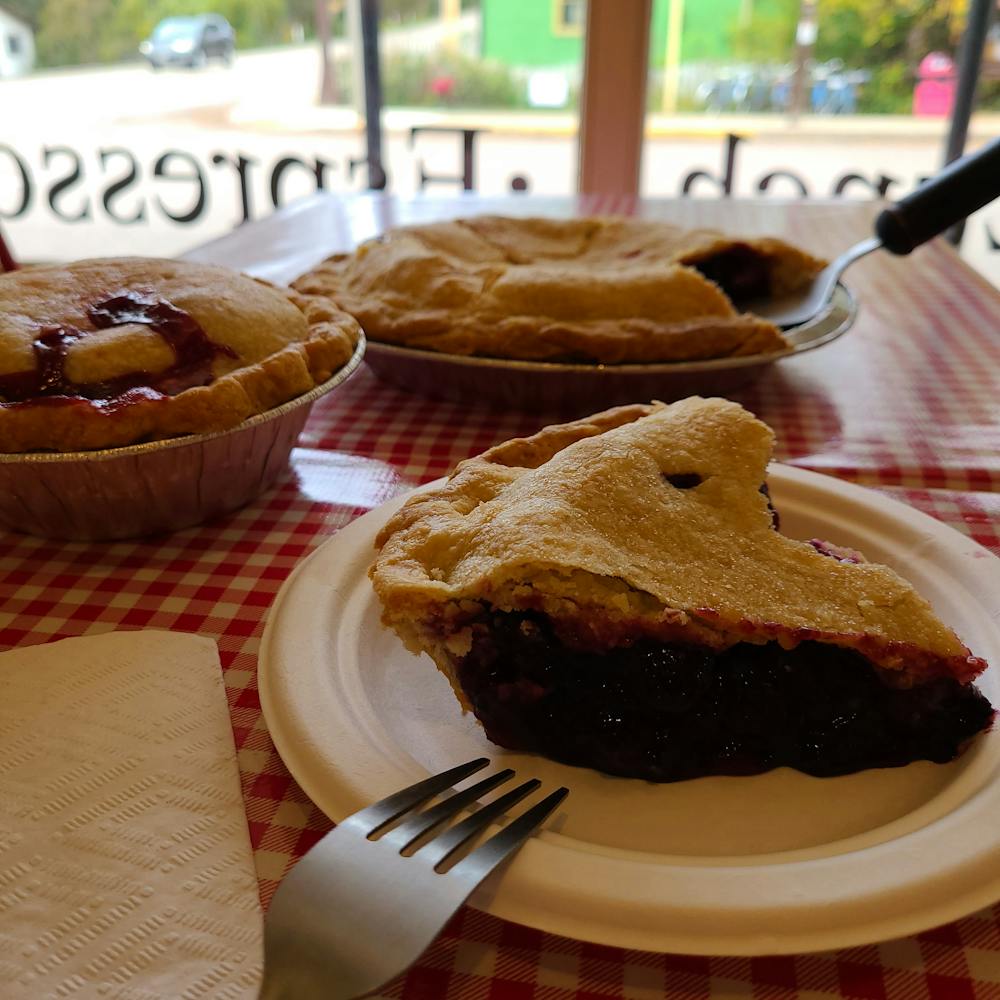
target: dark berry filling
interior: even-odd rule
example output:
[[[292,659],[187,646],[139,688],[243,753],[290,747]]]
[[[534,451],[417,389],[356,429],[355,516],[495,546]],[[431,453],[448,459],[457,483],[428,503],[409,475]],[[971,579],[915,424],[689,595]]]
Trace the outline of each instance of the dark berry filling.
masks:
[[[65,367],[69,346],[75,341],[90,335],[89,331],[66,325],[41,328],[33,343],[35,366],[33,370],[0,376],[0,405],[49,404],[69,403],[82,400],[109,407],[137,393],[154,398],[176,394],[188,388],[207,384],[213,380],[212,363],[219,356],[238,357],[230,348],[213,342],[191,315],[167,301],[151,295],[125,292],[89,307],[88,314],[97,331],[127,324],[145,325],[162,337],[173,351],[175,360],[166,370],[156,373],[137,370],[96,383],[76,383],[67,376]]]
[[[748,775],[785,765],[815,776],[841,775],[868,768],[900,766],[919,759],[943,763],[954,759],[972,737],[990,726],[994,709],[975,687],[942,677],[908,688],[893,685],[899,676],[878,668],[856,652],[811,641],[787,651],[774,642],[763,645],[741,643],[719,654],[704,647],[644,641],[600,653],[573,650],[561,643],[542,614],[497,612],[473,627],[473,643],[457,671],[460,684],[491,741],[510,749],[535,752],[560,761],[612,774],[663,782],[709,775]]]
[[[767,297],[771,292],[770,269],[766,258],[747,244],[736,243],[726,249],[700,260],[692,262],[691,266],[720,287],[735,304]]]

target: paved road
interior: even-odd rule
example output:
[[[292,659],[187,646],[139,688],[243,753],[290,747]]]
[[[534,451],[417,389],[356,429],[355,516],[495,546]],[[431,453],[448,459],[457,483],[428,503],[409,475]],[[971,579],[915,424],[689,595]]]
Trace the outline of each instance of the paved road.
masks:
[[[315,188],[318,173],[330,189],[355,189],[364,185],[364,170],[351,172],[350,160],[363,156],[363,138],[352,110],[315,108],[319,57],[315,46],[290,47],[240,54],[233,67],[153,72],[143,65],[57,71],[0,83],[0,118],[5,126],[0,144],[0,219],[18,252],[29,260],[125,252],[175,254],[227,230],[247,213],[253,218]],[[814,123],[796,131],[779,122],[739,120],[740,131],[748,137],[736,148],[732,194],[758,197],[763,183],[769,195],[798,197],[803,183],[811,197],[832,196],[847,175],[847,196],[870,197],[868,183],[888,185],[888,197],[898,197],[938,166],[944,127],[896,121],[875,132],[869,119],[853,129],[850,122]],[[515,175],[526,178],[533,192],[565,195],[574,189],[576,144],[568,116],[548,117],[552,132],[539,131],[539,117],[452,112],[450,119],[466,125],[487,124],[490,130],[477,139],[476,187],[486,195],[507,192]],[[656,134],[647,143],[642,192],[654,196],[677,196],[692,170],[708,172],[691,185],[694,195],[717,196],[724,151],[726,120],[704,117],[679,134]],[[459,137],[424,134],[410,147],[408,124],[435,116],[392,109],[386,113],[386,156],[392,188],[405,194],[417,191],[420,168],[431,174],[455,175],[462,169]],[[965,255],[1000,284],[1000,253],[992,252],[984,221],[992,219],[994,235],[1000,238],[1000,212],[987,209],[969,230]],[[428,186],[427,192],[453,193],[454,182]]]

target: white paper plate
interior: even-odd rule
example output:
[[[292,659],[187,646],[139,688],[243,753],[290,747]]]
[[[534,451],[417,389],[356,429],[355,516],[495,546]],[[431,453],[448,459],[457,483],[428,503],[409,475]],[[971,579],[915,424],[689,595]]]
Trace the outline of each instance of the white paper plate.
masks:
[[[473,905],[519,923],[580,939],[637,949],[723,955],[777,954],[846,947],[911,933],[958,918],[1000,898],[1000,732],[984,737],[959,761],[943,766],[922,763],[823,780],[785,769],[754,777],[716,777],[665,785],[608,777],[533,756],[507,753],[489,743],[471,715],[463,716],[445,679],[426,658],[413,657],[379,621],[379,609],[366,575],[376,532],[402,501],[401,497],[351,524],[306,560],[286,582],[272,609],[260,653],[259,686],[270,733],[285,763],[310,797],[334,820],[427,774],[478,756],[489,756],[550,788],[565,783],[572,792],[544,833],[530,841],[500,878],[491,879],[473,898]],[[804,538],[818,536],[863,550],[870,558],[888,563],[912,581],[977,654],[1000,664],[1000,561],[975,543],[933,519],[873,492],[814,473],[773,465],[768,482],[786,534]],[[995,668],[978,682],[993,704],[1000,702]]]

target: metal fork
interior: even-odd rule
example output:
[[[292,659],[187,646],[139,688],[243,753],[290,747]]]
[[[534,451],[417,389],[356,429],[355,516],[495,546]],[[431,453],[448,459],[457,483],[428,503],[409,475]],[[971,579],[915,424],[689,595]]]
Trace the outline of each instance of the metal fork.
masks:
[[[569,792],[560,787],[446,870],[441,870],[453,853],[541,784],[536,778],[527,781],[428,839],[427,835],[486,793],[515,775],[508,768],[454,794],[424,811],[415,813],[377,839],[371,837],[388,825],[487,765],[488,759],[480,758],[414,784],[349,816],[316,844],[280,884],[265,918],[265,972],[259,1000],[344,1000],[373,992],[410,966],[426,949],[475,888],[532,835]],[[423,841],[414,852],[402,854],[418,841]]]
[[[863,240],[842,254],[815,277],[810,285],[784,296],[739,303],[741,308],[790,331],[814,318],[827,304],[842,273],[851,263],[882,247],[896,255],[905,255],[962,220],[1000,195],[1000,140],[995,140],[982,148],[950,164],[898,202],[883,210],[875,221],[876,237]]]

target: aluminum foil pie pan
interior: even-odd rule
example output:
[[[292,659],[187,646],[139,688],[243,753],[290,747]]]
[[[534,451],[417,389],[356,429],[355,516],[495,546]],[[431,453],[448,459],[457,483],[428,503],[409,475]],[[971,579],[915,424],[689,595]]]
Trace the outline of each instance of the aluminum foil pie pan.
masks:
[[[693,395],[724,395],[758,378],[771,364],[832,342],[853,326],[858,310],[857,301],[845,286],[838,285],[828,307],[807,323],[784,332],[792,347],[776,353],[697,361],[611,365],[525,361],[454,355],[369,341],[365,361],[379,378],[409,392],[462,403],[485,403],[522,411],[558,410],[578,416],[615,405],[659,399],[667,402]]]
[[[360,365],[366,347],[363,336],[348,362],[327,381],[305,394],[221,432],[179,437],[108,449],[78,452],[40,452],[0,455],[0,527],[46,538],[88,541],[121,539],[179,530],[242,507],[273,485],[284,469],[314,402],[347,380]]]

